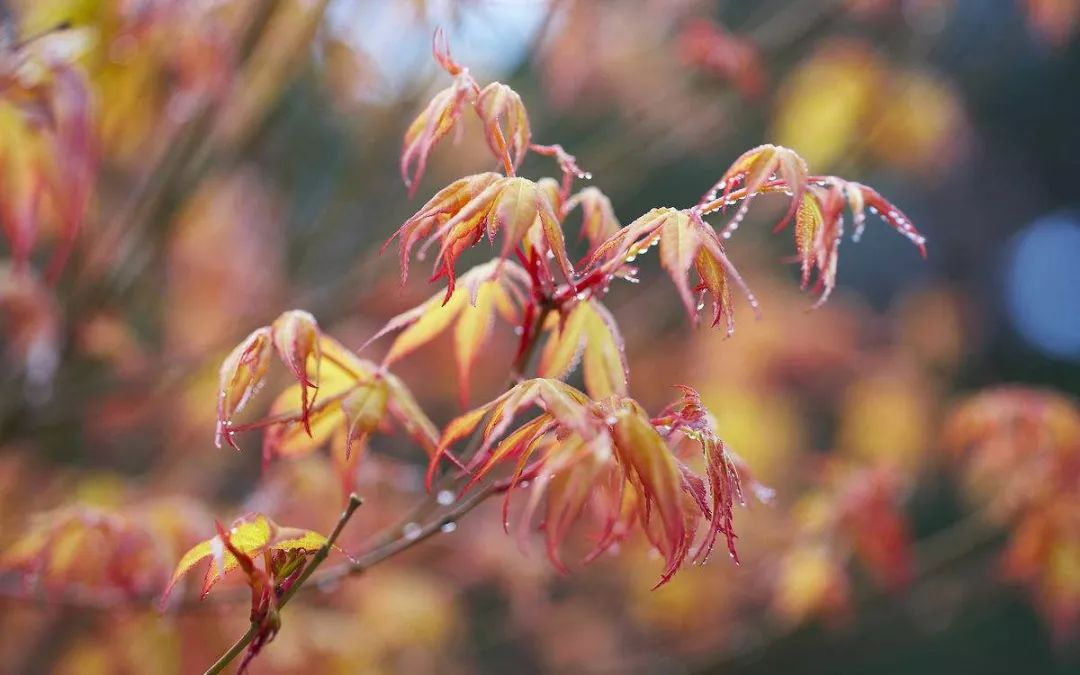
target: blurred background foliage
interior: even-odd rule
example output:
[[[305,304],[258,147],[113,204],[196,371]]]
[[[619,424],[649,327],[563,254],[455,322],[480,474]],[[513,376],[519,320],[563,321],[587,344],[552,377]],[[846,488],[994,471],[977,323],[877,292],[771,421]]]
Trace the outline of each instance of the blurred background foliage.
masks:
[[[14,248],[0,248],[0,335],[6,350],[0,385],[0,545],[9,551],[36,514],[74,502],[101,512],[103,543],[69,542],[70,553],[50,558],[37,599],[17,598],[15,577],[3,577],[0,660],[12,672],[198,672],[245,628],[243,611],[218,605],[159,614],[115,603],[93,611],[65,608],[74,571],[127,527],[125,513],[161,513],[144,589],[157,588],[185,547],[210,535],[212,520],[258,509],[290,524],[324,531],[342,505],[332,460],[322,453],[277,463],[261,476],[256,436],[242,437],[243,454],[213,448],[218,365],[233,344],[286,308],[302,307],[345,344],[358,347],[390,317],[434,293],[417,274],[400,290],[396,256],[378,256],[380,245],[422,202],[408,200],[397,169],[402,133],[442,80],[429,55],[432,30],[443,26],[457,59],[479,75],[513,85],[528,105],[535,142],[563,144],[610,198],[623,224],[655,206],[692,204],[743,150],[766,141],[791,146],[815,169],[873,185],[904,209],[930,241],[927,261],[879,227],[846,250],[834,299],[817,311],[799,289],[786,238],[768,235],[784,204],[763,200],[731,244],[732,257],[764,304],[762,321],[741,307],[736,336],[686,328],[682,307],[653,260],[644,260],[641,285],[613,287],[609,304],[626,335],[633,395],[654,411],[672,398],[669,383],[698,387],[728,441],[778,497],[738,512],[742,566],[718,560],[650,592],[660,563],[635,544],[564,577],[502,532],[495,504],[393,564],[314,595],[285,613],[286,628],[254,666],[255,672],[991,672],[1069,672],[1079,664],[1080,520],[1076,503],[1039,502],[1036,511],[993,506],[1009,479],[1036,475],[1017,490],[1049,492],[1047,475],[966,473],[943,429],[954,403],[991,384],[1022,383],[1080,394],[1080,39],[1080,4],[1072,0],[646,0],[401,0],[8,0],[6,58],[56,28],[82,36],[77,66],[88,78],[101,167],[70,259],[53,282],[43,270],[66,238],[61,206],[38,212],[31,282],[16,272]],[[357,482],[367,501],[342,541],[351,551],[422,493],[423,456],[399,437],[378,436],[360,462]],[[395,367],[438,424],[460,412],[451,341],[444,339]],[[435,151],[417,198],[491,165],[478,125]],[[0,109],[5,172],[34,176],[25,118],[16,102]],[[473,378],[473,403],[496,396],[513,353],[514,335],[502,325]],[[1049,445],[1079,447],[1073,407]],[[8,204],[22,204],[17,180],[0,188]],[[548,166],[530,159],[522,173],[536,176]],[[1021,451],[1033,435],[997,443]]]

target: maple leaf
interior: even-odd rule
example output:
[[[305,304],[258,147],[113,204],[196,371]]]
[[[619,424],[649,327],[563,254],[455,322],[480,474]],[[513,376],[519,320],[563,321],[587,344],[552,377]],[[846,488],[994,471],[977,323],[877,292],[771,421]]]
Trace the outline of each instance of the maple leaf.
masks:
[[[301,384],[297,383],[282,391],[272,404],[269,416],[262,420],[238,426],[238,430],[266,428],[263,440],[263,454],[264,466],[278,456],[301,456],[314,451],[339,435],[347,459],[355,446],[362,445],[368,435],[386,426],[389,419],[393,419],[430,454],[434,452],[438,439],[438,430],[422,410],[406,385],[396,376],[377,364],[361,359],[334,339],[324,335],[319,342],[322,358],[321,400],[307,411],[311,431],[304,425],[305,413]]]
[[[746,296],[752,308],[757,309],[757,301],[727,256],[722,242],[715,232],[694,209],[682,210],[667,207],[653,209],[620,230],[596,248],[590,260],[584,279],[588,280],[591,275],[612,276],[624,265],[631,262],[655,245],[659,244],[661,265],[672,278],[684,306],[692,321],[696,322],[700,302],[696,302],[692,292],[709,293],[714,306],[712,326],[717,326],[724,317],[729,335],[734,331],[733,307],[730,286],[733,282]],[[689,272],[692,267],[697,270],[700,281],[698,285],[692,288],[689,281]]]
[[[808,285],[813,270],[818,270],[817,289],[820,297],[814,306],[819,306],[826,301],[835,287],[839,247],[844,234],[843,212],[846,206],[851,211],[854,225],[853,240],[858,241],[865,227],[865,209],[878,214],[883,220],[915,245],[922,256],[926,256],[925,239],[914,227],[906,216],[874,190],[864,185],[832,176],[818,178],[807,189],[797,206],[795,234],[797,251],[800,259],[803,289]]]
[[[501,436],[512,422],[517,411],[539,403],[553,419],[558,419],[561,425],[571,430],[590,435],[590,418],[586,406],[590,400],[586,395],[561,381],[545,378],[536,378],[520,383],[492,401],[452,420],[444,429],[440,439],[438,449],[429,465],[427,484],[431,487],[433,477],[442,460],[447,457],[454,459],[448,448],[471,433],[485,417],[489,416],[481,437],[482,445],[475,457],[481,458],[490,446],[491,442]]]
[[[738,563],[738,558],[735,548],[734,518],[733,507],[737,504],[745,504],[742,485],[743,477],[747,478],[757,499],[765,503],[772,498],[773,491],[753,479],[741,458],[727,447],[718,435],[715,418],[709,413],[696,389],[685,385],[678,385],[682,397],[670,405],[652,423],[667,433],[680,432],[700,445],[704,460],[708,485],[708,493],[711,498],[711,521],[708,533],[693,556],[700,562],[705,562],[713,549],[716,537],[720,532],[725,534],[730,555]]]
[[[175,587],[183,577],[201,563],[209,559],[210,563],[206,570],[200,590],[200,598],[205,598],[215,584],[228,573],[243,565],[248,575],[255,574],[250,566],[252,558],[260,557],[263,553],[284,552],[298,552],[301,556],[313,554],[327,542],[326,537],[314,531],[280,526],[263,514],[250,514],[236,520],[227,531],[219,527],[219,535],[195,545],[181,557],[161,597],[161,607],[165,606]]]
[[[302,395],[302,420],[310,435],[310,411],[315,398],[308,391],[318,387],[321,356],[319,347],[321,334],[313,316],[301,310],[293,310],[284,313],[269,326],[256,329],[227,356],[220,369],[219,380],[220,384],[216,444],[220,448],[223,440],[235,448],[233,417],[242,410],[261,384],[269,367],[271,350],[276,351],[281,361],[300,384]]]
[[[464,107],[475,93],[471,84],[467,81],[455,80],[454,84],[435,94],[426,107],[412,122],[405,133],[401,155],[400,168],[403,180],[408,188],[410,197],[414,195],[426,167],[428,157],[434,146],[449,133],[461,115]]]
[[[484,125],[485,135],[492,153],[502,161],[509,175],[514,173],[529,149],[531,136],[527,113],[520,97],[516,92],[505,84],[494,82],[484,87],[477,96],[475,108]]]
[[[564,378],[571,372],[580,358],[585,384],[585,388],[591,397],[599,399],[616,394],[624,396],[628,393],[629,368],[625,357],[623,339],[613,316],[600,302],[594,299],[588,299],[578,303],[563,317],[552,316],[549,322],[550,337],[542,350],[537,372],[538,377]]]
[[[315,555],[315,564],[333,548],[325,536],[310,530],[281,527],[263,514],[253,513],[237,519],[228,530],[216,522],[217,535],[192,547],[179,561],[171,579],[162,594],[159,606],[164,609],[175,586],[188,572],[205,560],[210,559],[201,589],[200,599],[204,599],[215,583],[235,569],[241,569],[251,590],[251,604],[250,621],[255,631],[237,671],[242,673],[265,645],[272,641],[280,629],[279,599],[300,576],[311,557]]]
[[[666,562],[658,586],[673,577],[691,551],[700,522],[706,523],[709,535],[698,545],[704,559],[717,533],[722,531],[732,538],[730,513],[724,511],[716,518],[708,501],[709,486],[677,457],[671,444],[680,438],[670,420],[662,420],[657,427],[637,402],[618,394],[596,402],[576,389],[557,380],[538,378],[519,383],[504,395],[449,422],[428,471],[429,487],[440,463],[447,458],[473,474],[463,489],[464,493],[502,464],[511,463],[515,468],[505,484],[504,523],[509,528],[509,502],[515,487],[526,480],[532,481],[529,497],[522,515],[522,531],[530,523],[542,502],[547,504],[543,520],[549,558],[557,568],[566,569],[557,552],[564,537],[589,503],[600,520],[600,533],[587,562],[629,534],[637,523]],[[483,423],[480,448],[472,458],[456,458],[449,449]],[[714,482],[713,502],[723,506],[736,497],[737,474],[728,473]],[[712,445],[709,465],[728,472],[738,471],[726,450]],[[679,419],[679,431],[701,438],[705,424],[689,413]],[[516,416],[532,406],[540,408],[540,414],[509,432]]]
[[[788,211],[775,227],[774,231],[782,230],[794,216],[808,184],[809,172],[805,161],[794,150],[781,146],[766,144],[748,150],[735,160],[720,179],[699,203],[699,211],[704,214],[723,206],[739,202],[739,206],[731,220],[720,233],[721,238],[728,239],[740,225],[748,211],[752,199],[759,193],[781,191],[791,194],[792,200]]]
[[[1074,400],[1051,390],[1013,385],[988,389],[965,399],[947,416],[943,440],[958,464],[968,495],[984,508],[986,515],[1009,529],[1009,540],[1001,559],[1007,578],[1024,583],[1057,634],[1068,637],[1080,623],[1080,577],[1077,573],[1080,543],[1080,409]]]
[[[402,285],[407,281],[412,251],[423,240],[431,235],[432,231],[444,224],[493,184],[503,178],[498,173],[489,172],[465,177],[455,181],[438,192],[396,231],[380,250],[385,250],[395,239],[399,237],[399,257]]]
[[[690,212],[697,218],[738,203],[738,211],[720,234],[721,239],[729,238],[742,221],[753,197],[759,194],[782,193],[791,196],[789,211],[773,230],[781,231],[791,219],[795,220],[795,243],[801,267],[801,281],[804,288],[809,284],[813,271],[817,271],[816,289],[819,295],[815,307],[824,303],[835,289],[839,247],[843,237],[845,208],[851,211],[854,227],[853,240],[858,241],[865,229],[866,209],[876,214],[888,225],[907,238],[926,256],[925,240],[907,216],[875,190],[859,183],[832,176],[810,176],[804,161],[793,151],[782,146],[764,145],[746,152],[728,170],[721,179]]]
[[[430,454],[437,444],[438,432],[402,381],[384,368],[360,358],[336,340],[320,331],[314,318],[306,312],[292,311],[284,314],[271,325],[257,329],[233,350],[221,366],[218,433],[219,447],[222,437],[235,448],[234,433],[256,429],[266,429],[263,439],[264,468],[277,456],[295,456],[310,453],[323,445],[337,433],[341,433],[346,456],[371,433],[383,427],[391,417]],[[275,351],[297,382],[279,394],[272,405],[269,416],[252,422],[238,423],[234,419],[262,384]],[[317,386],[319,395],[318,401],[309,391]]]
[[[316,321],[310,313],[300,310],[293,310],[284,313],[274,321],[270,328],[271,340],[282,362],[299,382],[301,390],[302,408],[305,412],[310,409],[309,398],[309,390],[318,389],[320,356],[319,347],[319,331]],[[314,375],[309,371],[309,361],[314,363]],[[304,420],[305,427],[310,427],[306,414]]]
[[[519,95],[507,85],[495,81],[481,88],[466,69],[451,57],[443,32],[436,31],[433,42],[434,59],[454,78],[453,84],[437,93],[409,126],[404,137],[400,163],[401,174],[411,197],[415,192],[433,147],[449,133],[458,122],[466,106],[471,106],[481,121],[488,145],[492,153],[502,164],[507,176],[512,176],[530,148],[530,128],[526,110]]]
[[[400,238],[399,245],[404,281],[411,251],[421,239],[426,238],[421,254],[434,242],[441,242],[431,281],[446,276],[447,286],[444,302],[449,302],[456,285],[455,263],[462,252],[477,243],[486,235],[491,243],[501,231],[503,241],[499,258],[504,261],[515,248],[534,249],[543,260],[543,254],[551,253],[568,282],[574,278],[573,268],[567,256],[560,222],[544,192],[537,183],[524,178],[485,173],[460,179],[438,193],[413,216],[404,223],[390,239]],[[533,224],[538,223],[538,230],[534,231]]]
[[[637,403],[625,398],[618,406],[612,406],[611,429],[615,455],[625,474],[628,485],[633,487],[644,510],[639,516],[648,537],[667,562],[657,586],[668,580],[677,572],[692,546],[700,503],[694,498],[693,485],[685,481],[682,468],[669,449],[664,439],[652,425],[647,414]],[[690,487],[690,500],[685,499],[684,491]],[[657,524],[656,513],[661,521]],[[688,501],[692,510],[687,510]]]
[[[470,372],[492,332],[495,315],[500,315],[511,324],[518,325],[518,305],[523,304],[529,283],[529,276],[521,267],[511,261],[496,260],[473,268],[463,275],[458,286],[447,300],[442,292],[436,294],[423,303],[394,317],[361,347],[360,352],[373,342],[394,331],[402,331],[393,342],[383,361],[387,367],[433,340],[454,324],[454,350],[458,367],[461,404],[467,406]]]
[[[400,163],[401,175],[412,197],[426,168],[427,159],[434,146],[449,133],[460,117],[465,105],[475,100],[478,92],[478,87],[465,68],[452,59],[443,33],[437,30],[434,35],[432,49],[436,62],[454,78],[453,84],[437,93],[409,126],[404,137]]]
[[[1080,479],[1080,411],[1075,402],[1056,392],[1023,386],[1002,386],[979,392],[957,405],[949,414],[943,434],[944,442],[962,470],[965,483],[972,496],[989,507],[992,514],[1001,519],[1015,518],[1025,511],[1055,500],[1061,495],[1075,495]]]
[[[62,507],[33,516],[26,533],[12,542],[0,556],[0,568],[21,573],[28,587],[42,583],[47,589],[58,589],[67,585],[102,591],[119,591],[133,598],[147,596],[157,591],[168,577],[172,552],[176,547],[192,540],[190,534],[205,518],[202,510],[184,500],[162,498],[129,505],[125,512],[109,508],[80,504]]]

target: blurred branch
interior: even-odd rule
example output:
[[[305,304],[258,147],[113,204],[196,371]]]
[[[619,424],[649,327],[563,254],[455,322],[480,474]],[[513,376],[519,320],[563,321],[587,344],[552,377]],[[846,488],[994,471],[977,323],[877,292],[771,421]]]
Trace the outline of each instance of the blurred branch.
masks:
[[[320,0],[305,10],[304,23],[287,44],[267,43],[282,27],[291,28],[294,17],[284,15],[287,4],[279,0],[262,0],[255,10],[241,39],[236,69],[238,89],[222,102],[203,98],[193,118],[176,131],[176,136],[146,180],[140,184],[113,226],[104,234],[84,265],[84,271],[92,274],[111,260],[126,260],[123,270],[110,269],[110,276],[92,285],[92,298],[99,302],[108,297],[125,293],[156,258],[155,251],[138,255],[135,250],[139,237],[155,223],[169,223],[171,205],[181,201],[197,184],[209,167],[221,165],[223,159],[247,146],[263,125],[264,117],[296,74],[298,60],[307,54],[306,46],[314,37],[330,0]],[[168,232],[167,226],[160,225],[159,232]],[[84,301],[72,305],[84,306]]]

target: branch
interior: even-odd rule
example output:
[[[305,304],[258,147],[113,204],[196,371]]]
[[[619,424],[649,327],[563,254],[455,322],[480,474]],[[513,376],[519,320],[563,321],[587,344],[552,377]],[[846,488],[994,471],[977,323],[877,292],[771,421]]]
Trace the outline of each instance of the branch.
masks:
[[[332,582],[343,578],[362,574],[375,565],[416,545],[441,532],[446,525],[455,523],[489,497],[500,491],[500,484],[490,483],[469,493],[468,497],[458,501],[455,506],[417,529],[411,529],[397,538],[376,547],[352,562],[345,563],[326,570],[318,576],[316,583],[320,584]]]

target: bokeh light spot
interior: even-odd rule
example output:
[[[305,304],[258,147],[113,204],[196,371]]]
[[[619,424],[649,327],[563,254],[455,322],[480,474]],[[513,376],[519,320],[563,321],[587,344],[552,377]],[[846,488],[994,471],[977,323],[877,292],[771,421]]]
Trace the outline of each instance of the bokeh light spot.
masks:
[[[1010,320],[1019,334],[1035,348],[1054,357],[1080,360],[1080,223],[1075,215],[1055,214],[1036,220],[1015,237],[1009,255],[1006,300]]]

